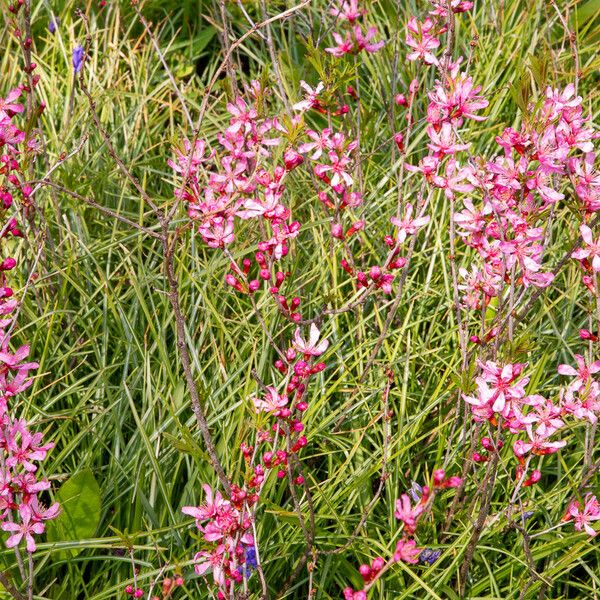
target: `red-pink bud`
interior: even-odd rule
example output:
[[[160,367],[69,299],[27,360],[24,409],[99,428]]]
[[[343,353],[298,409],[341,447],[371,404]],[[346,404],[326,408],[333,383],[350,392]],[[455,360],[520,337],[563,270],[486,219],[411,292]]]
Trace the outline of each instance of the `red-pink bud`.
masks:
[[[433,472],[433,480],[435,484],[440,484],[444,479],[445,475],[445,471],[442,469],[438,469]]]
[[[331,234],[334,238],[342,240],[344,239],[344,235],[342,226],[341,225],[336,223],[332,223],[331,226]]]
[[[399,132],[394,135],[394,140],[399,150],[402,151],[404,150],[404,137],[402,133]]]
[[[289,147],[284,153],[284,163],[287,170],[290,171],[292,170],[304,162],[304,158],[295,150]]]
[[[371,568],[373,572],[377,573],[378,572],[385,566],[385,560],[381,557],[376,557],[372,562]]]
[[[17,264],[15,259],[10,257],[8,257],[1,263],[0,264],[0,270],[5,271],[7,271],[13,269],[16,265]]]
[[[369,272],[369,276],[372,280],[376,281],[377,280],[381,277],[382,272],[380,267],[378,266],[372,266]]]

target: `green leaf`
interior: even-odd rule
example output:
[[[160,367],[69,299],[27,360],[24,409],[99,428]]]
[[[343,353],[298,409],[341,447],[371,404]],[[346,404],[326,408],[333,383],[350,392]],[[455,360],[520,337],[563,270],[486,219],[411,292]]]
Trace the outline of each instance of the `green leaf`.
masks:
[[[207,46],[210,42],[216,33],[216,28],[209,26],[204,29],[194,38],[193,43],[193,52],[194,58],[198,57]]]
[[[56,520],[48,523],[47,529],[48,541],[52,542],[74,540],[80,540],[93,537],[98,526],[100,518],[101,500],[100,489],[91,469],[85,469],[75,474],[64,483],[56,494],[56,500],[61,504],[62,512]],[[59,552],[59,559],[76,556],[79,552],[78,548]]]

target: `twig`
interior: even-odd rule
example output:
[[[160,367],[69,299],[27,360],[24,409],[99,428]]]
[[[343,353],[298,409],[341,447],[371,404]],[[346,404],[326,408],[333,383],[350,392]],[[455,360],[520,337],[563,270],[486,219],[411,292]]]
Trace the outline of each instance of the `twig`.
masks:
[[[68,195],[75,199],[79,200],[98,210],[103,213],[136,229],[151,237],[158,239],[163,239],[160,234],[129,219],[112,210],[101,205],[91,198],[84,196],[50,180],[42,180],[37,182],[37,187],[42,186],[48,186]]]
[[[25,596],[22,595],[13,585],[8,578],[4,572],[0,572],[0,583],[6,590],[10,595],[10,596],[16,600],[26,600]]]
[[[169,299],[175,317],[178,352],[191,398],[193,411],[202,436],[204,440],[211,464],[228,496],[231,496],[231,485],[226,475],[223,467],[218,457],[205,415],[201,405],[198,389],[191,368],[191,360],[185,332],[185,320],[181,309],[178,284],[174,269],[174,247],[177,241],[177,237],[169,244],[169,238],[168,223],[163,221],[162,226],[162,241],[165,271],[169,287]]]
[[[580,76],[581,75],[580,66],[579,55],[576,40],[576,34],[570,30],[569,26],[567,21],[560,11],[555,1],[556,0],[550,0],[556,12],[568,38],[573,58],[575,70],[574,84],[575,88],[575,93],[577,95]]]
[[[181,105],[186,118],[190,127],[193,128],[194,124],[184,97],[169,67],[157,41],[147,21],[135,3],[131,3],[134,9],[146,31],[165,70]]]

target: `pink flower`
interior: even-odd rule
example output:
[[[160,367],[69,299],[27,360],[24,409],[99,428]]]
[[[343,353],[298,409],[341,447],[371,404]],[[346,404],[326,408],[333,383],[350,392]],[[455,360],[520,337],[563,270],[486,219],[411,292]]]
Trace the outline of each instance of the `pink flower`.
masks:
[[[293,345],[296,350],[308,356],[318,356],[324,353],[327,349],[329,345],[329,341],[326,338],[319,342],[320,332],[317,326],[313,322],[310,327],[310,333],[309,338],[306,342],[300,335],[300,328],[297,328],[294,335]]]
[[[426,145],[437,155],[441,157],[445,155],[452,154],[469,148],[470,144],[460,144],[456,143],[456,137],[452,125],[448,122],[444,122],[438,132],[434,127],[430,126],[427,129],[427,134],[432,141]]]
[[[572,257],[578,260],[591,259],[592,267],[595,272],[600,272],[600,237],[594,241],[591,229],[586,225],[581,225],[580,232],[583,239],[587,246],[587,248],[581,248],[572,253]]]
[[[284,395],[280,395],[273,386],[268,386],[267,389],[268,390],[263,399],[254,396],[252,399],[257,412],[264,412],[273,413],[276,417],[281,413],[281,409],[288,404],[288,397]]]
[[[567,514],[575,520],[575,529],[579,531],[583,529],[592,537],[596,536],[598,532],[591,527],[590,523],[600,519],[600,505],[596,497],[592,493],[587,493],[584,499],[584,506],[582,510],[579,501],[572,502],[569,506]]]
[[[439,39],[429,33],[434,27],[434,22],[428,18],[422,23],[418,22],[415,17],[411,17],[407,25],[407,33],[405,39],[405,43],[413,50],[407,56],[408,60],[412,61],[421,59],[428,64],[438,64],[438,59],[430,51],[439,47],[440,43]]]
[[[318,95],[324,90],[324,83],[320,81],[314,89],[308,85],[305,81],[301,80],[300,85],[306,92],[303,100],[291,106],[294,110],[304,112],[319,105]]]
[[[575,392],[579,390],[591,381],[591,375],[600,372],[600,360],[593,363],[587,366],[584,358],[582,355],[576,354],[574,357],[577,364],[577,369],[567,364],[561,364],[558,368],[558,373],[563,375],[576,377],[576,380],[571,383],[570,386]]]
[[[21,505],[19,508],[19,514],[21,518],[21,523],[11,522],[7,521],[3,522],[1,526],[4,531],[13,532],[11,536],[6,541],[6,547],[11,548],[16,546],[25,538],[27,551],[31,553],[35,552],[36,548],[36,544],[32,534],[40,534],[44,532],[45,528],[44,523],[32,519],[32,511],[28,505]]]
[[[420,228],[428,224],[430,220],[430,216],[426,215],[420,216],[416,218],[412,219],[413,205],[407,202],[404,218],[400,219],[396,217],[391,217],[390,220],[394,226],[398,227],[397,242],[401,244],[405,241],[408,235],[415,235]]]
[[[21,88],[17,87],[10,91],[4,99],[0,98],[0,122],[5,119],[11,119],[15,114],[24,112],[24,105],[14,102],[20,97],[22,92]]]
[[[385,41],[371,42],[372,38],[377,34],[377,27],[372,27],[368,28],[366,34],[363,35],[360,25],[356,25],[354,28],[354,32],[358,51],[365,50],[370,53],[374,53],[380,50],[385,45]]]
[[[335,41],[337,45],[333,47],[325,48],[325,51],[331,54],[336,57],[340,57],[346,54],[352,53],[354,50],[354,40],[349,32],[346,33],[346,37],[344,39],[338,32],[333,32],[332,34]]]
[[[346,0],[338,3],[338,6],[335,6],[329,9],[330,14],[341,20],[346,20],[351,23],[353,23],[358,19],[365,14],[366,10],[358,8],[358,0]]]
[[[402,494],[400,499],[396,500],[394,516],[403,522],[405,531],[410,535],[414,533],[416,529],[417,520],[424,510],[424,507],[422,503],[418,503],[413,507],[407,494]]]
[[[399,540],[396,547],[393,557],[395,562],[401,561],[412,564],[418,564],[418,558],[422,550],[416,546],[416,541],[412,540]]]
[[[214,581],[217,585],[221,586],[225,584],[225,576],[223,564],[225,559],[225,546],[220,544],[211,552],[205,551],[201,551],[195,554],[194,558],[195,564],[195,572],[199,575],[203,575],[212,571]]]
[[[200,522],[211,518],[217,515],[218,512],[221,508],[230,506],[230,502],[224,499],[219,491],[217,491],[213,494],[212,488],[207,484],[203,484],[202,487],[205,493],[205,503],[199,507],[189,506],[185,506],[181,509],[184,514],[195,517],[197,526],[200,527]]]

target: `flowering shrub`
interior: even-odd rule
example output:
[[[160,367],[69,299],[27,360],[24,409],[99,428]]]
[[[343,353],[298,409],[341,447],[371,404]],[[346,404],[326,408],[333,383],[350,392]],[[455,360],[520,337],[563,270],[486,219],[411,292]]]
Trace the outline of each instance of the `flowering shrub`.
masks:
[[[31,348],[26,344],[12,350],[11,334],[15,327],[20,305],[10,284],[10,275],[18,266],[17,260],[10,256],[4,256],[0,265],[0,398],[0,446],[1,450],[0,469],[0,528],[9,535],[5,540],[6,547],[15,549],[23,579],[25,572],[20,552],[24,548],[30,555],[36,551],[36,537],[45,532],[45,521],[56,518],[61,510],[57,502],[47,508],[39,495],[50,488],[50,482],[38,473],[39,463],[45,459],[54,443],[43,443],[41,432],[32,433],[27,419],[18,416],[22,410],[19,398],[32,384],[30,372],[40,366],[35,362],[26,362]],[[16,120],[25,110],[18,100],[24,93],[22,88],[15,88],[0,100],[0,147],[2,151],[0,174],[0,184],[2,228],[0,235],[3,252],[7,251],[8,239],[24,237],[16,217],[11,214],[16,196],[26,209],[32,189],[23,179],[21,161],[35,150],[36,141],[18,127]],[[33,577],[33,563],[30,559],[28,568],[31,581]]]
[[[154,3],[91,3],[85,10],[48,12],[42,25],[28,0],[17,1],[6,10],[6,55],[20,58],[25,84],[7,85],[0,103],[0,189],[3,215],[0,308],[1,527],[5,546],[14,550],[0,583],[11,597],[94,597],[176,598],[390,597],[581,597],[595,587],[585,579],[597,562],[598,496],[596,432],[600,408],[598,337],[600,326],[600,182],[594,153],[599,135],[592,119],[598,104],[589,73],[596,54],[578,15],[553,0],[542,7],[433,0],[410,4],[348,0],[276,6],[269,3],[202,3],[209,25],[191,35],[185,5],[157,29]],[[28,336],[52,382],[34,385],[28,345],[12,345],[12,336]],[[54,443],[44,443],[38,424],[27,423],[33,407],[51,420]],[[528,41],[539,36],[547,46],[548,60],[529,53]],[[8,281],[20,273],[25,282],[16,300]],[[56,444],[47,473],[39,467]]]

